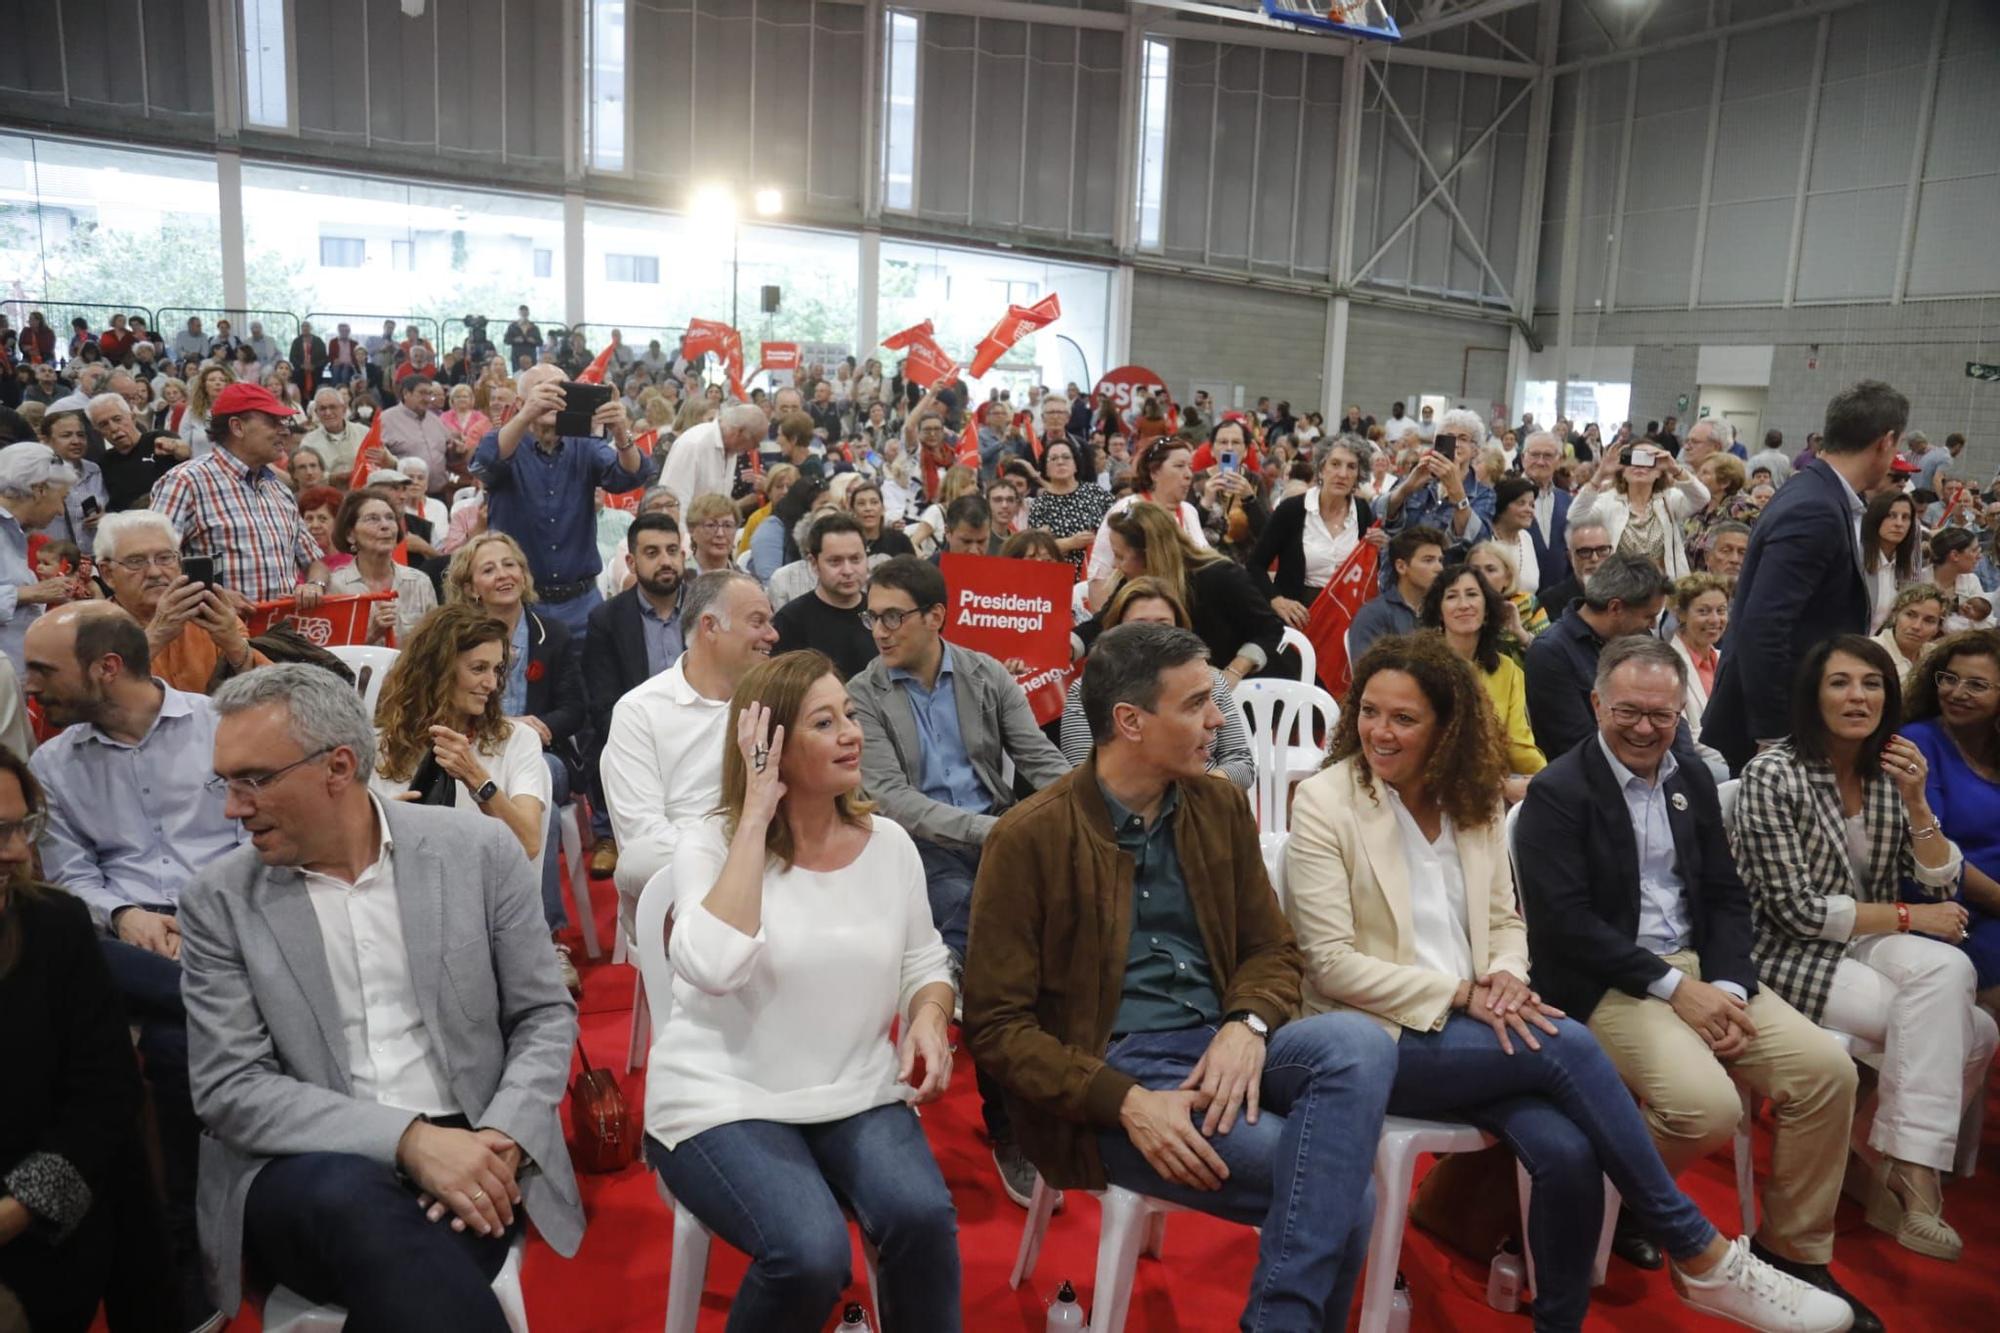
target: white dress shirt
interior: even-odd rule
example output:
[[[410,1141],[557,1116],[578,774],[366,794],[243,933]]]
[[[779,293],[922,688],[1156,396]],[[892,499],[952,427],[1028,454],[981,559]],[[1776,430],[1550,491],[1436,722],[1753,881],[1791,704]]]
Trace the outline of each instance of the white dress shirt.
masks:
[[[1466,885],[1450,816],[1440,814],[1440,831],[1435,843],[1427,837],[1393,788],[1385,788],[1401,837],[1410,890],[1413,960],[1416,966],[1463,980],[1473,980],[1477,975],[1471,954]]]
[[[345,1043],[354,1096],[431,1117],[461,1114],[422,1017],[404,938],[393,861],[393,840],[379,798],[370,794],[380,838],[377,859],[352,883],[305,869],[301,873],[320,928]]]
[[[1304,523],[1301,540],[1305,569],[1305,584],[1309,587],[1325,587],[1359,543],[1354,504],[1351,499],[1346,511],[1346,522],[1336,531],[1328,528],[1319,507],[1320,486],[1309,487],[1304,496]]]
[[[497,747],[475,746],[475,751],[484,763],[501,793],[509,797],[528,796],[539,801],[545,816],[552,799],[552,780],[537,733],[527,726],[509,723],[510,731]],[[378,773],[371,774],[369,785],[372,792],[386,801],[411,788],[409,780],[392,780]],[[461,781],[454,783],[458,791],[454,808],[483,816],[472,790]],[[546,844],[538,840],[535,853],[529,857],[531,871],[539,883]]]
[[[684,655],[672,667],[627,692],[615,705],[599,769],[619,852],[615,881],[623,898],[634,902],[653,875],[669,864],[686,831],[700,822],[720,803],[722,766],[727,729],[728,701],[704,697],[687,682]]]
[[[660,473],[659,484],[674,492],[679,499],[682,514],[686,514],[695,498],[703,494],[731,495],[732,469],[718,422],[708,421],[697,424],[676,438],[670,447]]]

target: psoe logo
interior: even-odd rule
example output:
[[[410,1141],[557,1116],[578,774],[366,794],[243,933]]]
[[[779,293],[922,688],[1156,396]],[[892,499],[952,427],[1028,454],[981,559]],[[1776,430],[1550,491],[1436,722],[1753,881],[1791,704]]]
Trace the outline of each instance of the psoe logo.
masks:
[[[333,641],[333,626],[330,620],[320,617],[295,617],[291,619],[292,628],[316,647],[327,647]]]

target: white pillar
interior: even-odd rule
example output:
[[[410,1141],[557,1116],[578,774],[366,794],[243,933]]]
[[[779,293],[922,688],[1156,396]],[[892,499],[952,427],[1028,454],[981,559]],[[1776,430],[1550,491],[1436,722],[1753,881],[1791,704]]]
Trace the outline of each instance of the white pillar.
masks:
[[[219,213],[218,221],[221,247],[222,303],[226,310],[240,311],[248,310],[242,188],[242,160],[239,152],[232,150],[218,150],[215,155]]]
[[[1351,300],[1343,294],[1328,298],[1324,345],[1320,410],[1325,417],[1338,419],[1344,408],[1345,396],[1344,371],[1347,354]]]
[[[857,284],[857,335],[854,353],[860,363],[876,354],[880,343],[879,312],[878,308],[881,242],[881,232],[874,229],[863,229],[859,236]]]
[[[585,321],[585,228],[583,195],[576,191],[567,191],[563,197],[564,247],[563,260],[565,283],[564,316],[566,324],[574,325]]]
[[[1111,270],[1109,302],[1104,353],[1106,360],[1104,365],[1096,368],[1096,374],[1101,378],[1107,371],[1127,365],[1131,360],[1131,336],[1133,293],[1135,270],[1131,264],[1120,264]],[[1086,393],[1096,386],[1085,385]]]

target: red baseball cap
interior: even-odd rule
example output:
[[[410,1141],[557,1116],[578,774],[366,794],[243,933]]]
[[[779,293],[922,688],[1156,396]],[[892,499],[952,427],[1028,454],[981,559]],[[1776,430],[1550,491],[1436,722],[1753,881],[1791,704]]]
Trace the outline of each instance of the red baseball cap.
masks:
[[[211,405],[211,416],[228,415],[249,411],[262,412],[284,422],[293,417],[293,408],[260,386],[246,383],[232,383],[216,396]]]
[[[1921,471],[1919,465],[1900,455],[1895,455],[1892,460],[1892,472],[1901,475],[1914,475]]]

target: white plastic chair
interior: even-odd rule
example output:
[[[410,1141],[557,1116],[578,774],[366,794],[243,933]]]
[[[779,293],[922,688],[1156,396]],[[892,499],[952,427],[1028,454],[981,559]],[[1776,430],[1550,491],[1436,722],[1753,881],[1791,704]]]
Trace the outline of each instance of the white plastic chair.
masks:
[[[386,676],[398,657],[398,649],[375,645],[330,645],[327,650],[354,671],[357,677],[356,686],[372,720]]]
[[[590,827],[591,814],[588,799],[578,792],[558,818],[559,842],[579,920],[578,923],[587,958],[594,961],[604,955],[593,908],[586,856],[595,839]]]
[[[1252,790],[1252,804],[1261,833],[1285,833],[1288,828],[1288,801],[1291,784],[1319,770],[1339,717],[1339,706],[1330,694],[1316,685],[1273,678],[1253,678],[1238,685],[1232,697],[1246,711],[1256,772]]]
[[[1732,824],[1740,789],[1740,779],[1731,779],[1718,784],[1718,795],[1721,815],[1726,828]]]
[[[1316,650],[1310,640],[1297,629],[1287,626],[1281,635],[1280,649],[1291,648],[1298,654],[1301,664],[1300,682],[1307,684],[1318,684],[1316,665]]]
[[[278,1286],[266,1296],[260,1323],[265,1333],[338,1333],[346,1327],[347,1311],[337,1306],[312,1304],[286,1287]],[[525,1233],[517,1230],[492,1288],[512,1333],[530,1333],[520,1276]]]
[[[673,1214],[673,1224],[665,1333],[696,1333],[712,1233],[673,1197],[664,1180],[653,1172],[658,1194]],[[651,1036],[656,1040],[671,1010],[672,971],[666,950],[672,903],[671,867],[655,872],[642,890],[634,916],[638,965],[646,995],[657,998],[651,1016]],[[864,1233],[862,1243],[871,1301],[878,1319],[881,1307],[876,1250]]]
[[[1289,901],[1285,875],[1285,853],[1290,833],[1270,833],[1260,835],[1260,848],[1266,865],[1268,877],[1281,912],[1288,912]]]
[[[1124,1333],[1141,1248],[1149,1257],[1161,1257],[1167,1215],[1185,1210],[1179,1205],[1113,1185],[1092,1193],[1100,1203],[1099,1241],[1089,1326],[1093,1333]],[[1064,1192],[1053,1189],[1038,1175],[1009,1285],[1014,1290],[1032,1276],[1049,1222]]]

